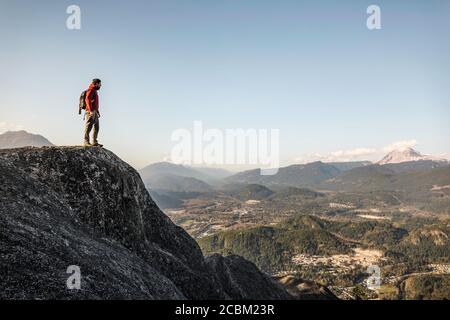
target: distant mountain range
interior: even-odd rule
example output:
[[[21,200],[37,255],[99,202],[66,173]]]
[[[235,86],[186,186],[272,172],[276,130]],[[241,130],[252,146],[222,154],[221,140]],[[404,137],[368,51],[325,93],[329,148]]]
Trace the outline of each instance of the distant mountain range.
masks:
[[[54,146],[49,140],[42,136],[38,134],[33,134],[23,130],[19,131],[8,131],[0,135],[0,149],[4,149],[15,148],[30,146],[38,147],[47,146]]]
[[[260,169],[250,170],[238,173],[230,177],[224,179],[225,182],[230,183],[236,183],[259,184],[270,186],[286,186],[305,187],[317,184],[321,182],[333,178],[342,172],[337,167],[323,162],[318,161],[306,164],[298,164],[280,168],[277,174],[273,175],[261,175]]]
[[[170,175],[174,180],[174,176],[193,178],[204,182],[208,184],[214,184],[218,183],[220,179],[232,175],[232,173],[224,169],[214,168],[192,167],[165,162],[157,162],[149,165],[138,171],[139,172],[145,184],[150,185],[157,183],[165,176]]]
[[[229,195],[242,201],[253,200],[258,200],[265,199],[269,197],[275,193],[266,187],[261,185],[255,184],[248,184],[246,185],[239,185],[227,186],[225,193]]]
[[[353,169],[359,167],[370,165],[373,163],[369,161],[355,161],[353,162],[328,162],[329,165],[332,165],[341,171],[345,171]]]
[[[151,189],[148,189],[149,192],[153,200],[158,206],[160,209],[175,208],[179,208],[183,205],[183,201],[177,197],[162,193],[159,193]]]
[[[212,186],[201,180],[193,177],[181,176],[173,174],[167,173],[161,173],[148,176],[144,181],[147,187],[152,189],[159,190],[164,190],[176,192],[208,192],[213,190]]]
[[[225,183],[259,184],[274,188],[287,186],[330,189],[346,188],[359,186],[376,185],[377,189],[381,189],[392,181],[387,178],[397,174],[408,173],[423,172],[442,167],[446,167],[450,164],[448,160],[435,157],[422,155],[418,152],[410,148],[395,150],[386,155],[383,159],[375,164],[367,161],[349,162],[337,162],[325,163],[320,161],[299,165],[292,165],[280,168],[277,174],[268,176],[260,174],[260,169],[244,171],[224,179]]]
[[[232,173],[226,170],[216,168],[192,167],[174,164],[167,162],[159,162],[147,166],[139,171],[141,177],[157,205],[162,209],[171,208],[177,208],[182,205],[183,199],[195,197],[200,194],[213,193],[215,190],[215,186],[219,184],[222,178],[232,175]]]
[[[312,190],[349,191],[351,192],[409,190],[411,197],[425,197],[434,184],[445,185],[450,185],[450,168],[448,160],[422,155],[411,148],[392,151],[377,163],[366,161],[344,162],[334,162],[326,163],[319,161],[303,164],[296,164],[280,168],[276,175],[261,175],[260,169],[247,170],[233,174],[223,169],[197,168],[164,162],[152,164],[146,167],[139,172],[146,186],[155,197],[158,204],[164,208],[172,208],[179,207],[184,200],[197,197],[202,194],[210,194],[219,193],[243,200],[254,199],[263,199],[269,197],[278,197],[283,193],[289,192],[295,194],[303,190]],[[315,193],[314,198],[321,195]]]
[[[402,148],[391,151],[385,157],[376,163],[381,165],[399,163],[409,162],[416,161],[430,161],[445,162],[449,161],[446,159],[442,159],[432,156],[427,155],[423,155],[415,150],[411,148]]]

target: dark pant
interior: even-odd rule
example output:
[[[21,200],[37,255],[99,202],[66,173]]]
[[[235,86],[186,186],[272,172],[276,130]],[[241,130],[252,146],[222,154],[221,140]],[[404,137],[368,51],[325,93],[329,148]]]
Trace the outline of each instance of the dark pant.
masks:
[[[84,138],[85,142],[89,142],[90,140],[89,136],[92,129],[93,128],[94,128],[93,133],[93,142],[94,144],[98,142],[97,140],[99,129],[99,118],[98,113],[97,111],[94,111],[90,112],[86,112],[85,134]]]

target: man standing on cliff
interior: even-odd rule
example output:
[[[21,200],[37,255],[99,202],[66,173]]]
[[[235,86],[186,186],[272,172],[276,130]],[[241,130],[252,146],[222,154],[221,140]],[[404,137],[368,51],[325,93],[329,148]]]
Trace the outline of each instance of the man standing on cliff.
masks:
[[[102,147],[103,145],[99,144],[97,139],[99,130],[99,120],[100,116],[99,109],[99,99],[97,91],[101,88],[101,79],[93,79],[91,84],[86,92],[85,98],[86,110],[86,120],[85,127],[84,146],[97,146]],[[93,144],[90,143],[90,132],[94,127],[93,134]]]

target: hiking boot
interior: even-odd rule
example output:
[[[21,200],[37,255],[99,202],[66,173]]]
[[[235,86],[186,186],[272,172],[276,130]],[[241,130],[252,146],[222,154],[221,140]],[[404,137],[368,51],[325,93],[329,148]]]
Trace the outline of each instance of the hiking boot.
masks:
[[[86,147],[92,146],[92,145],[89,141],[85,141],[84,144],[85,148]]]
[[[103,147],[103,145],[98,143],[99,142],[94,142],[92,145],[92,146]]]

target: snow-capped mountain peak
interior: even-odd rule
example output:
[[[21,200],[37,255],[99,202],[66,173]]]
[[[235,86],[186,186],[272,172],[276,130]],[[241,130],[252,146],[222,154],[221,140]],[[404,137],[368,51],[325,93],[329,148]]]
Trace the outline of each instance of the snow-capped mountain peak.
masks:
[[[417,151],[409,147],[403,148],[396,149],[390,152],[377,163],[381,165],[385,164],[394,163],[399,163],[406,162],[423,160],[440,161],[448,161],[445,159],[441,159],[433,156],[427,155],[423,155]]]

